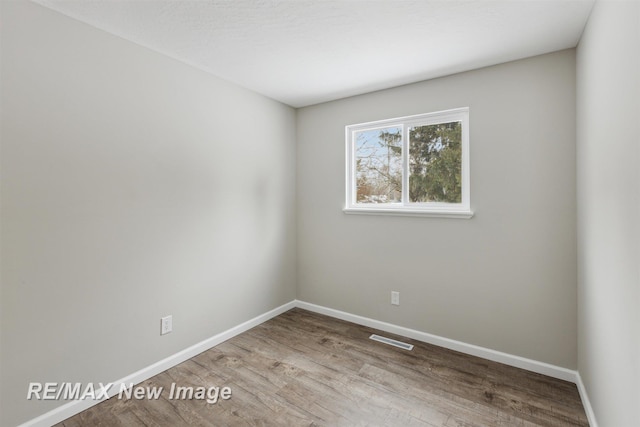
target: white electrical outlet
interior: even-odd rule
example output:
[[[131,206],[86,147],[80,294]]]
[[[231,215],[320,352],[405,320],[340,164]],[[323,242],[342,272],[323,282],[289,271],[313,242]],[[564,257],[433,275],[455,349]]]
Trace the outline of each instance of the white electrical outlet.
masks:
[[[399,292],[397,291],[392,291],[391,294],[391,304],[394,305],[400,305],[400,304],[399,297],[400,299]]]
[[[171,332],[172,332],[172,317],[170,314],[169,316],[163,317],[161,319],[161,335],[167,334]]]

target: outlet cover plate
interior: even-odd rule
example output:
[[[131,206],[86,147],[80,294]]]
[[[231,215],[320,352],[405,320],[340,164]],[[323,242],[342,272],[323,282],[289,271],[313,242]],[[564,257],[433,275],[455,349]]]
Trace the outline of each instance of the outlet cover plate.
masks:
[[[172,332],[172,316],[170,315],[161,318],[161,335],[164,335],[169,333]]]
[[[397,291],[392,291],[391,294],[391,304],[394,305],[398,305],[400,304],[399,299],[399,292]]]

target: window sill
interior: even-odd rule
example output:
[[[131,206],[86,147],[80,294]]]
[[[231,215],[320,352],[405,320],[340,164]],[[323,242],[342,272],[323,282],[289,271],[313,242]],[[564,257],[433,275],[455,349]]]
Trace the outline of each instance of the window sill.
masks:
[[[382,215],[385,216],[399,216],[422,217],[452,218],[461,219],[469,219],[473,217],[474,212],[470,210],[424,209],[392,208],[357,207],[349,207],[342,210],[346,214]]]

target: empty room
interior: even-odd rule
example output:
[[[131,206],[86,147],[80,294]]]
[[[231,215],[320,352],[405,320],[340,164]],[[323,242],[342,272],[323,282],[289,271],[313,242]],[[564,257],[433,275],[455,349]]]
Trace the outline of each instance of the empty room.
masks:
[[[640,427],[640,0],[0,0],[0,427],[19,426],[557,426]]]

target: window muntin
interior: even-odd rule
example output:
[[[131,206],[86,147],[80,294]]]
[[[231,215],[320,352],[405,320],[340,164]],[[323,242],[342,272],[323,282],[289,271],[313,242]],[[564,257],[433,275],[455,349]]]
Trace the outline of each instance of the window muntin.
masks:
[[[345,213],[359,213],[471,217],[469,186],[469,150],[468,107],[446,111],[347,126],[346,131],[347,159],[347,180]]]

